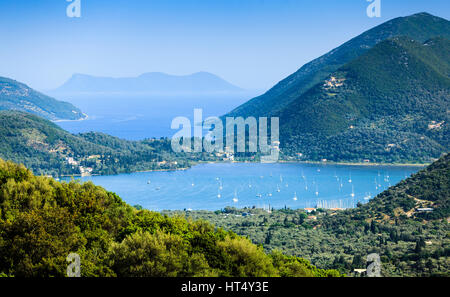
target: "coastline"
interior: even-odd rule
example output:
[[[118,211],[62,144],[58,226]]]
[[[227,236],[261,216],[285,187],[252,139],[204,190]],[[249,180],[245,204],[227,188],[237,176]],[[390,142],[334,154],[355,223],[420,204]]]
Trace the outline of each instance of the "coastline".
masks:
[[[421,163],[417,164],[413,163],[378,163],[344,162],[337,162],[305,161],[283,160],[279,160],[278,162],[272,163],[264,163],[267,164],[307,164],[327,166],[327,165],[340,166],[349,166],[372,167],[419,167],[424,168],[432,163]],[[127,174],[135,173],[156,172],[162,172],[181,171],[188,170],[195,166],[203,164],[235,164],[256,163],[263,164],[255,161],[195,161],[188,167],[183,167],[172,169],[158,169],[140,170],[128,172],[123,172],[112,175]],[[59,176],[60,178],[73,177],[101,176],[107,176],[112,174],[91,174],[87,175],[77,174],[73,174],[71,175],[63,175]]]
[[[83,121],[88,119],[90,117],[85,113],[81,113],[85,116],[84,117],[79,119],[73,120],[66,120],[62,119],[58,120],[53,120],[52,122],[56,123],[63,122],[78,122]]]
[[[372,167],[384,166],[389,167],[387,166],[398,167],[425,167],[431,164],[432,163],[375,163],[353,162],[334,162],[326,161],[328,162],[314,161],[280,161],[277,163],[300,163],[307,164],[326,165],[330,165],[351,166],[365,166]]]
[[[279,161],[271,164],[307,164],[320,165],[327,166],[325,165],[344,166],[355,166],[378,167],[425,167],[432,163],[424,164],[400,163],[363,163],[331,162],[309,161]],[[237,164],[254,163],[263,164],[255,161],[195,161],[192,165],[188,167],[184,167],[173,169],[157,169],[141,170],[129,172],[122,172],[113,175],[126,174],[136,173],[155,172],[162,172],[181,171],[188,170],[195,166],[203,164]],[[107,176],[104,174],[92,174],[84,176],[80,174],[76,174],[72,175],[63,175],[60,177],[69,177],[74,176],[78,177],[93,176]]]
[[[62,178],[69,177],[80,177],[99,176],[106,176],[111,175],[128,174],[136,173],[155,172],[161,172],[180,171],[187,170],[191,168],[192,167],[181,167],[183,168],[169,169],[161,169],[145,170],[141,170],[129,172],[123,172],[115,174],[91,174],[87,175],[77,174],[67,175],[63,175],[59,176]]]

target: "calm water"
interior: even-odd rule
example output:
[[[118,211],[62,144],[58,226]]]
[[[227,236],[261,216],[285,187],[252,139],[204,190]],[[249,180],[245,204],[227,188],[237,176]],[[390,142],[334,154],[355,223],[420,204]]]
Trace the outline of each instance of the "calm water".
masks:
[[[372,197],[420,169],[415,167],[387,167],[298,164],[289,163],[279,164],[241,163],[225,163],[221,164],[204,164],[195,166],[189,170],[168,172],[147,172],[106,176],[82,177],[81,181],[90,181],[120,195],[127,203],[133,205],[138,204],[150,210],[178,209],[209,210],[216,210],[229,206],[241,208],[245,206],[269,207],[280,208],[286,206],[292,208],[302,208],[306,207],[345,208],[354,207],[358,201],[364,203]]]
[[[78,133],[94,131],[101,132],[129,140],[140,140],[153,137],[172,137],[178,130],[171,130],[171,121],[178,116],[183,116],[193,120],[194,107],[203,109],[203,119],[210,116],[221,116],[258,94],[250,91],[242,94],[224,95],[175,96],[129,95],[109,95],[103,94],[68,96],[57,96],[58,99],[71,102],[89,116],[88,120],[80,121],[63,121],[56,123],[62,128],[72,133]]]

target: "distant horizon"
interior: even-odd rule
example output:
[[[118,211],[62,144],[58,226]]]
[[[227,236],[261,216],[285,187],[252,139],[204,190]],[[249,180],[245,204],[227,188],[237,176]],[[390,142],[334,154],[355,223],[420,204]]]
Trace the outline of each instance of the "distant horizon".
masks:
[[[232,0],[208,2],[189,0],[156,1],[111,1],[101,0],[93,2],[82,0],[82,18],[68,18],[65,12],[69,1],[49,0],[30,3],[24,0],[0,2],[0,24],[5,30],[3,38],[9,42],[0,49],[0,75],[22,82],[33,88],[44,92],[58,88],[76,73],[97,77],[136,77],[142,74],[158,72],[170,75],[183,76],[201,72],[211,73],[234,85],[246,90],[266,91],[305,64],[326,53],[365,31],[391,19],[424,12],[446,19],[450,18],[450,3],[436,0],[424,1],[417,0],[389,2],[382,0],[381,17],[368,18],[366,8],[370,3],[364,0],[340,1],[300,1],[250,0],[245,2]]]

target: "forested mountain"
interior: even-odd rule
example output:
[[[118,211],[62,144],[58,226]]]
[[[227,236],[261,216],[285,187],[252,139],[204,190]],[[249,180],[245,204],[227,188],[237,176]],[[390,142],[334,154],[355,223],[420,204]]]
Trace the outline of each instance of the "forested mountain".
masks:
[[[249,236],[255,244],[263,244],[266,251],[278,249],[287,254],[300,255],[311,261],[315,265],[322,268],[337,269],[347,274],[359,275],[351,271],[355,269],[363,269],[367,267],[366,256],[373,253],[380,255],[382,276],[450,276],[449,260],[450,254],[449,224],[450,218],[450,154],[447,154],[429,166],[378,195],[367,203],[353,209],[341,210],[318,209],[308,214],[304,210],[280,209],[268,213],[260,209],[227,209],[215,212],[201,211],[192,212],[185,214],[194,219],[205,219],[220,227],[233,231],[240,235]],[[229,213],[235,215],[226,216],[222,213]],[[172,215],[181,212],[168,212]],[[243,212],[251,215],[242,216]]]
[[[24,167],[0,159],[0,276],[35,277],[66,276],[67,264],[66,257],[73,252],[80,256],[81,276],[157,277],[194,276],[237,276],[246,277],[285,276],[339,276],[338,271],[318,269],[302,258],[284,255],[279,252],[268,254],[247,239],[215,227],[204,221],[188,221],[180,217],[172,218],[146,210],[138,210],[126,204],[116,195],[90,183],[81,184],[77,182],[61,183],[47,177],[37,177]]]
[[[286,154],[302,153],[304,158],[312,160],[326,159],[336,161],[361,161],[366,158],[373,162],[428,162],[433,158],[437,158],[443,153],[447,152],[450,146],[449,137],[450,75],[450,40],[443,38],[433,38],[422,43],[405,36],[382,41],[364,54],[343,66],[295,100],[279,113],[281,142]]]
[[[425,13],[419,13],[406,17],[401,17],[393,19],[365,32],[326,54],[302,66],[299,70],[278,83],[266,93],[258,97],[254,98],[227,114],[234,117],[241,116],[245,117],[250,116],[268,116],[277,114],[289,104],[307,91],[315,85],[322,82],[338,69],[347,63],[355,59],[363,54],[380,42],[393,37],[400,36],[407,36],[420,42],[424,42],[429,39],[438,36],[450,38],[450,21]]]
[[[143,93],[166,94],[195,94],[225,92],[237,92],[243,90],[217,76],[207,72],[199,72],[188,75],[179,76],[156,72],[152,72],[143,74],[137,77],[124,77],[120,78],[102,77],[98,77],[82,74],[75,74],[66,82],[62,86],[50,92],[54,94],[62,94],[67,93],[71,94],[84,93]]]
[[[0,111],[0,158],[21,163],[33,170],[34,174],[50,174],[54,176],[88,173],[89,174],[111,174],[143,170],[162,169],[174,169],[188,166],[189,156],[178,156],[172,152],[170,140],[166,139],[150,139],[143,141],[128,141],[104,134],[93,132],[75,135],[68,133],[55,124],[49,121],[28,113],[13,111]]]
[[[85,116],[81,111],[70,103],[59,101],[36,91],[24,84],[8,78],[0,77],[0,110],[15,110],[27,112],[38,115],[50,120],[59,120],[63,119],[68,120],[76,120],[84,118]]]

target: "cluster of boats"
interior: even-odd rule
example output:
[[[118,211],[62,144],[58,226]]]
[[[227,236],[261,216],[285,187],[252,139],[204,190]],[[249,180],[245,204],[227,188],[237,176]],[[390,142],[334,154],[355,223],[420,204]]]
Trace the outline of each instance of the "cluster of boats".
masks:
[[[289,188],[289,184],[284,180],[282,175],[280,175],[279,180],[276,184],[276,189],[272,192],[271,190],[264,195],[260,192],[255,193],[257,198],[269,197],[273,197],[273,192],[280,193],[282,190],[280,185]],[[350,173],[347,179],[342,177],[338,177],[335,172],[334,177],[338,183],[339,193],[343,189],[345,181],[351,184],[352,192],[348,195],[352,198],[355,198],[355,194],[352,177]],[[384,182],[390,184],[389,179],[389,175],[384,175],[382,178],[379,172],[378,174],[378,178],[375,178],[375,190],[378,190],[382,188],[381,182],[383,178]],[[222,179],[218,177],[214,178],[218,184],[217,198],[222,198],[223,184]],[[311,186],[315,188],[314,195],[319,198],[319,188],[314,178],[310,184],[310,188]],[[302,170],[301,178],[304,183],[304,190],[307,191],[309,190],[307,179]],[[237,189],[235,189],[234,194],[232,199],[233,203],[237,203],[239,201]],[[366,192],[363,200],[369,200],[372,198],[372,194]],[[297,191],[294,190],[292,200],[296,201],[300,199],[297,195]],[[256,188],[250,181],[247,185],[249,189]],[[191,187],[195,187],[195,184],[192,180]],[[262,174],[259,179],[263,179],[265,178]],[[155,187],[155,190],[160,190],[160,187]],[[146,183],[151,184],[150,179]],[[317,169],[317,172],[320,173],[320,169]],[[270,175],[271,179],[273,176],[271,173]]]

